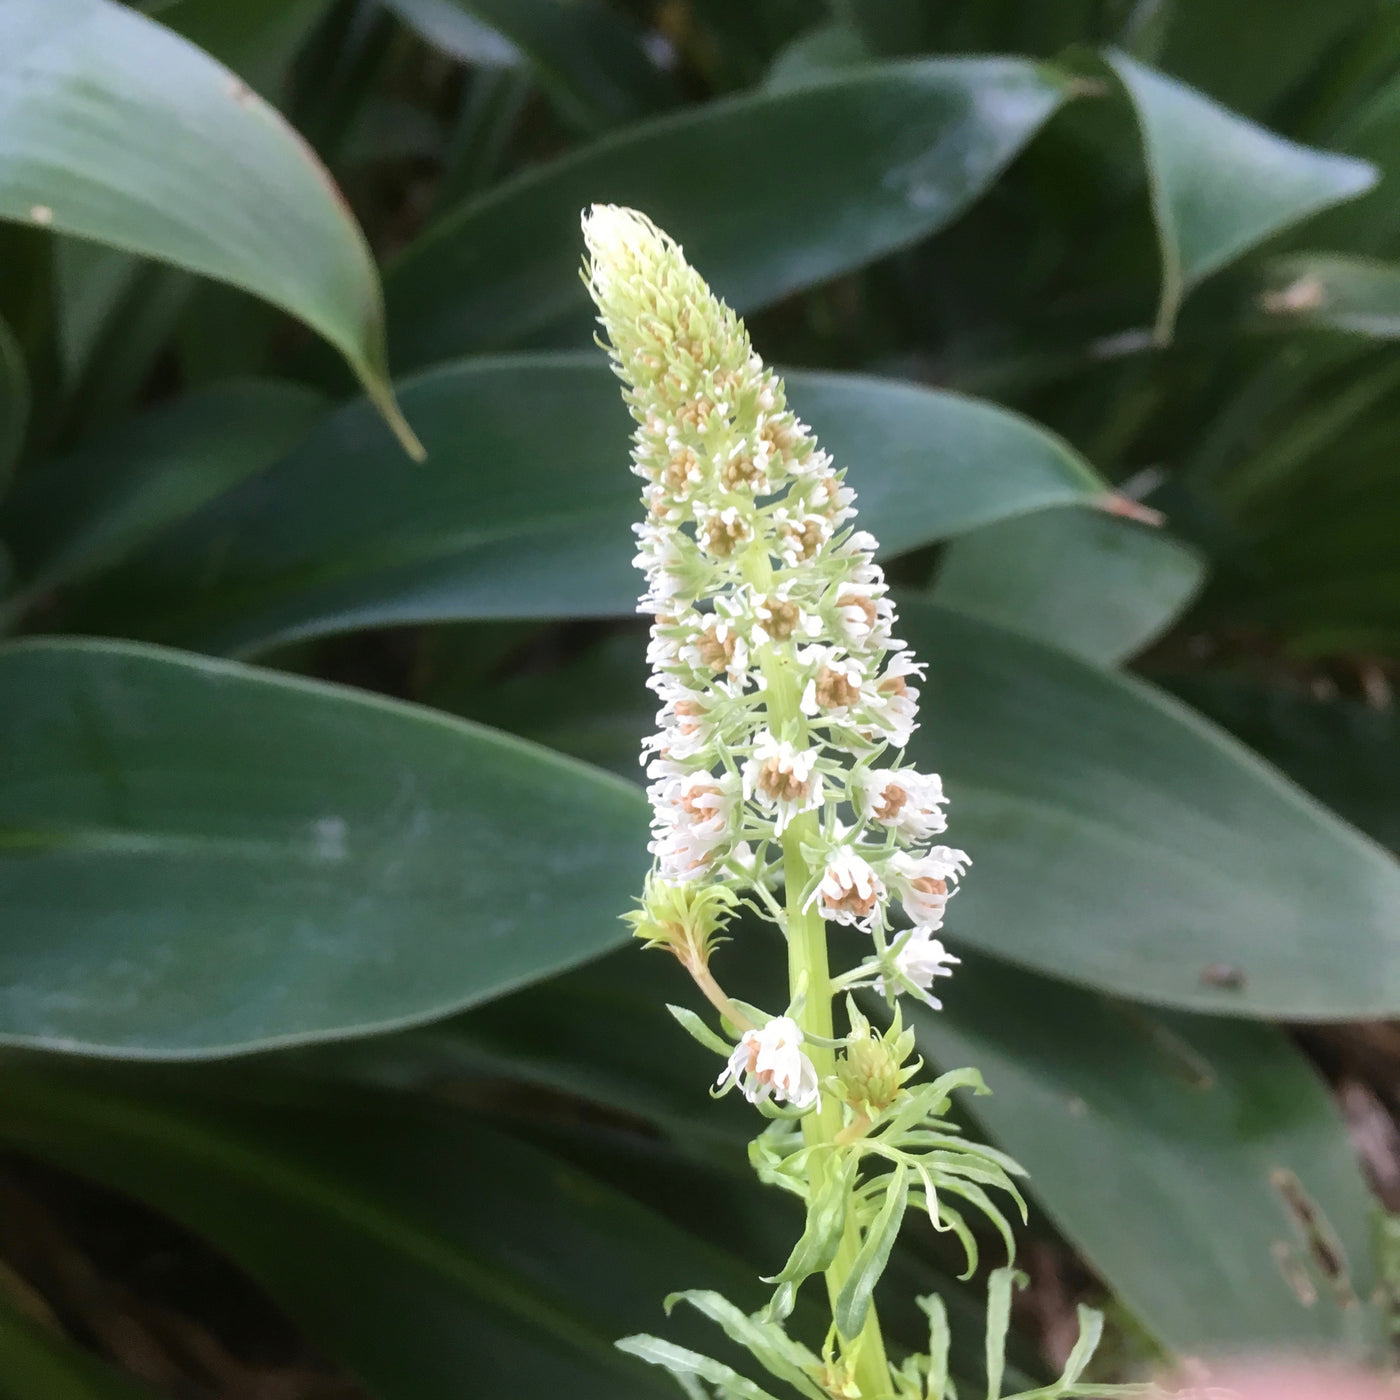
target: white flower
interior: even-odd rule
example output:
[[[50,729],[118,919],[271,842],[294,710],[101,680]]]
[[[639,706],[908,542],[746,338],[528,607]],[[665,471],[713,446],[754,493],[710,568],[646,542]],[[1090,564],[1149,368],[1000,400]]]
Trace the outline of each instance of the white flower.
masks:
[[[838,719],[844,718],[851,708],[861,703],[864,671],[858,662],[828,647],[814,646],[798,651],[797,658],[803,665],[814,668],[805,686],[800,704],[802,712],[812,717],[823,715]]]
[[[935,978],[952,976],[952,967],[960,963],[960,959],[949,952],[929,928],[917,927],[911,931],[894,955],[894,966],[899,975],[927,994]],[[889,995],[886,979],[882,977],[875,983],[881,995]],[[923,999],[935,1009],[942,1009],[942,1003],[929,993]]]
[[[946,819],[941,809],[947,801],[939,774],[920,774],[914,769],[869,769],[857,775],[853,782],[852,800],[863,818],[894,829],[900,836],[916,841],[922,841],[946,829]]]
[[[709,866],[715,850],[730,834],[730,818],[738,798],[736,777],[728,772],[715,777],[706,770],[677,776],[665,770],[647,791],[654,808],[653,835],[649,848],[656,856],[661,874],[668,880],[690,880]]]
[[[866,692],[868,710],[872,717],[872,729],[898,748],[904,748],[917,726],[918,700],[919,690],[907,683],[907,676],[922,676],[924,668],[914,660],[912,653],[906,651],[895,654],[888,663],[883,674]]]
[[[883,882],[867,861],[851,845],[841,845],[828,858],[825,872],[815,894],[819,910],[824,918],[868,929],[886,895]]]
[[[899,851],[890,856],[886,872],[913,924],[933,929],[940,927],[950,894],[949,881],[959,878],[971,860],[963,851],[937,845],[921,856]]]
[[[811,1060],[799,1049],[803,1042],[803,1032],[791,1018],[782,1015],[769,1021],[761,1029],[746,1031],[732,1053],[717,1082],[721,1088],[729,1082],[737,1084],[750,1102],[759,1102],[771,1096],[802,1110],[815,1104],[819,1096],[816,1072]]]
[[[766,729],[759,734],[751,756],[743,765],[743,796],[756,800],[766,809],[776,811],[775,833],[780,836],[792,819],[802,812],[820,807],[822,799],[822,776],[814,771],[817,754],[813,749],[798,749],[788,740],[779,741]]]

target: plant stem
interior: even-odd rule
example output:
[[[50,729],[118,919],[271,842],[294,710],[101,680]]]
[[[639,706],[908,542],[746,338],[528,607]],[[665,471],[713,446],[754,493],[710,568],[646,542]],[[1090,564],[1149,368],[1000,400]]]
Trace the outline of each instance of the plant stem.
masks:
[[[799,1018],[805,1033],[830,1039],[833,1035],[832,998],[825,923],[816,907],[803,911],[801,901],[812,874],[801,849],[803,842],[813,843],[818,835],[817,813],[807,813],[792,822],[783,836],[784,872],[786,887],[790,990],[793,995],[801,985],[807,997]],[[859,1344],[854,1375],[863,1400],[876,1400],[890,1394],[888,1363],[874,1303],[870,1304],[859,1339],[841,1339],[848,1346]],[[841,1103],[831,1093],[823,1093],[818,1109],[802,1118],[804,1139],[809,1146],[834,1142],[844,1129]],[[844,1237],[825,1279],[833,1309],[861,1245],[861,1232],[853,1209],[847,1215]],[[821,1081],[826,1081],[836,1070],[833,1050],[810,1042],[805,1047]],[[829,1161],[827,1154],[813,1153],[811,1191],[817,1192]]]
[[[789,965],[790,998],[804,987],[806,999],[797,1018],[806,1035],[833,1039],[832,988],[824,919],[816,908],[802,910],[803,894],[813,874],[802,851],[803,844],[814,845],[819,835],[818,813],[812,810],[791,821],[782,838]],[[806,725],[792,668],[791,643],[761,647],[757,657],[766,682],[768,717],[773,733],[784,733],[791,724],[805,740]],[[868,1309],[859,1338],[841,1338],[845,1354],[857,1350],[854,1377],[863,1400],[882,1400],[892,1394],[884,1343],[873,1301]],[[817,1108],[802,1119],[804,1140],[808,1146],[833,1143],[845,1126],[840,1101],[823,1091]],[[844,1236],[826,1278],[832,1312],[861,1246],[861,1231],[853,1208],[847,1212]],[[762,592],[772,587],[772,570],[765,545],[755,543],[742,561],[747,580]],[[835,1075],[835,1051],[809,1041],[805,1047],[821,1083]],[[811,1190],[815,1195],[829,1166],[829,1153],[813,1153]]]

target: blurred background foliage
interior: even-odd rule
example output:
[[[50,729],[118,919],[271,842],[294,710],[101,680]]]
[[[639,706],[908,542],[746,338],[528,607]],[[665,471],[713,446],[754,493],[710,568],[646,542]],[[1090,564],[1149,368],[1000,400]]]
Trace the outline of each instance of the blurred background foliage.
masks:
[[[1400,736],[1393,699],[1400,645],[1400,8],[1385,0],[679,0],[0,0],[0,844],[0,1393],[6,1400],[653,1395],[670,1384],[610,1348],[623,1332],[656,1330],[667,1290],[715,1286],[742,1300],[782,1259],[794,1222],[747,1177],[744,1115],[703,1097],[714,1068],[663,1012],[686,991],[678,969],[619,946],[646,858],[636,745],[650,722],[629,544],[628,421],[591,333],[577,270],[582,206],[625,201],[654,215],[734,306],[854,485],[900,589],[903,632],[930,668],[918,758],[947,777],[957,838],[977,862],[950,933],[965,961],[940,1016],[916,1016],[922,1052],[938,1066],[980,1065],[995,1094],[966,1105],[969,1121],[1029,1167],[1035,1208],[1015,1363],[1032,1377],[1065,1360],[1080,1298],[1110,1307],[1109,1375],[1221,1348],[1292,1346],[1389,1361],[1396,1266],[1380,1210],[1400,1208]],[[980,1288],[957,1282],[941,1242],[912,1230],[891,1269],[891,1335],[918,1345],[912,1293],[938,1288],[965,1329],[956,1372],[977,1387]],[[726,952],[760,985],[781,963],[757,935]]]

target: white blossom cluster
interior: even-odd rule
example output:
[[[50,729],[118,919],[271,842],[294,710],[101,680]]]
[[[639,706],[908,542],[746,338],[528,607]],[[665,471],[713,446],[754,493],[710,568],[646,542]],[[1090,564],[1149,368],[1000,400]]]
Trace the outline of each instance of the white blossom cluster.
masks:
[[[720,882],[760,897],[781,879],[783,834],[808,812],[816,815],[797,827],[813,878],[802,905],[870,936],[869,951],[842,986],[877,985],[889,996],[911,991],[937,1006],[929,988],[955,961],[935,935],[968,856],[933,840],[946,829],[942,781],[907,765],[902,752],[916,726],[920,666],[894,635],[895,615],[871,535],[853,527],[855,495],[807,427],[787,408],[784,386],[753,351],[742,323],[686,262],[679,247],[642,215],[614,206],[596,206],[584,217],[588,280],[635,423],[633,469],[644,483],[637,563],[648,579],[638,610],[652,616],[649,683],[661,701],[657,732],[644,745],[653,809],[654,877],[669,883]],[[893,930],[896,902],[912,927]],[[769,1087],[751,1076],[752,1098]]]

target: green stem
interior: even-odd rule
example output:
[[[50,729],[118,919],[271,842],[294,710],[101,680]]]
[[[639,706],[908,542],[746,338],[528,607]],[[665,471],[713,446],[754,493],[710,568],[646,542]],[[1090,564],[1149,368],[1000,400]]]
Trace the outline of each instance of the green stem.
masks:
[[[801,909],[802,894],[813,876],[800,847],[813,843],[818,835],[817,813],[806,813],[790,824],[783,836],[790,988],[793,993],[805,986],[806,1000],[798,1019],[805,1033],[829,1039],[833,1037],[832,996],[825,923],[817,909]],[[876,1400],[890,1394],[889,1371],[876,1308],[871,1303],[859,1338],[842,1338],[844,1346],[857,1349],[854,1377],[864,1400]],[[832,1142],[842,1133],[844,1122],[840,1103],[830,1092],[823,1092],[818,1109],[802,1118],[804,1141],[810,1146]],[[833,1310],[861,1245],[861,1232],[853,1209],[847,1215],[844,1237],[825,1278]],[[821,1081],[826,1082],[835,1072],[834,1051],[811,1042],[805,1047]],[[811,1191],[817,1192],[830,1161],[826,1153],[813,1154]]]
[[[790,823],[782,837],[791,998],[804,988],[806,997],[797,1018],[806,1035],[833,1039],[832,988],[824,919],[816,908],[802,909],[803,895],[814,875],[802,851],[803,844],[815,845],[820,833],[818,812],[806,812]],[[800,707],[800,696],[792,664],[791,643],[761,648],[757,658],[765,677],[770,728],[778,734],[793,724],[805,738],[805,722]],[[863,1400],[880,1400],[891,1395],[888,1365],[876,1308],[870,1304],[859,1338],[841,1338],[845,1355],[855,1351],[854,1377]],[[804,1140],[808,1146],[833,1143],[845,1128],[841,1102],[828,1091],[823,1091],[817,1108],[802,1119]],[[844,1236],[825,1278],[832,1310],[861,1247],[861,1231],[853,1208],[847,1214]],[[762,591],[771,586],[771,570],[765,549],[756,545],[744,561],[746,577]],[[828,1082],[835,1072],[834,1050],[809,1041],[805,1047],[820,1082]],[[830,1153],[812,1153],[811,1192],[816,1193],[830,1164]]]

